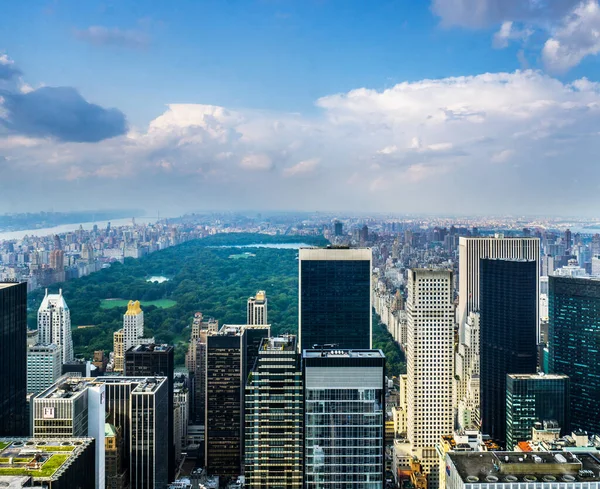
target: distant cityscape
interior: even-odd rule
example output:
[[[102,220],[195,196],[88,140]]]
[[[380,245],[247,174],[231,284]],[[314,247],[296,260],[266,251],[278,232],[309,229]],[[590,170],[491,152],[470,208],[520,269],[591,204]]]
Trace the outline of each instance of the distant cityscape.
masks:
[[[144,488],[324,488],[481,489],[506,484],[519,489],[596,489],[600,487],[600,240],[593,223],[582,220],[527,219],[347,217],[326,214],[274,215],[210,214],[142,222],[82,226],[56,234],[0,239],[0,357],[5,372],[0,385],[0,480],[19,487]],[[60,285],[124,262],[188,242],[237,235],[248,237],[248,244],[221,244],[214,247],[248,246],[254,252],[264,239],[283,240],[297,251],[298,287],[297,330],[279,334],[271,320],[275,301],[268,288],[252,290],[245,304],[245,324],[228,324],[199,310],[187,319],[184,364],[175,361],[176,344],[161,342],[161,323],[148,325],[140,298],[130,297],[120,311],[123,326],[112,332],[112,351],[97,350],[91,358],[76,358],[69,300]],[[405,371],[390,373],[385,352],[374,345],[376,328],[385,328],[387,341],[404,355]],[[27,328],[27,293],[47,288],[36,314],[37,329]],[[330,245],[309,247],[302,241],[322,235]],[[236,267],[235,253],[227,264],[229,275]]]

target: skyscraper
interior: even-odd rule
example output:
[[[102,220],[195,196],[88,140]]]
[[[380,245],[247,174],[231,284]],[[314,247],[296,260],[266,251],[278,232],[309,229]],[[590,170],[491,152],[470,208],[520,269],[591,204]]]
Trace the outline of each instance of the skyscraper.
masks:
[[[205,465],[210,475],[233,476],[241,475],[241,416],[242,372],[241,349],[241,332],[239,328],[231,328],[224,325],[219,332],[209,335],[207,339],[206,380],[205,460]]]
[[[49,387],[61,376],[62,362],[61,348],[53,344],[48,345],[38,344],[27,348],[27,392],[37,394]]]
[[[508,238],[498,233],[495,237],[480,237],[474,238],[460,237],[459,242],[459,304],[458,313],[459,329],[464,324],[469,313],[479,310],[480,290],[479,284],[480,270],[480,259],[488,258],[517,259],[532,260],[536,262],[537,270],[539,270],[540,252],[540,245],[539,238]]]
[[[406,311],[407,309],[407,392],[408,396],[407,417],[407,436],[411,446],[412,455],[419,459],[429,479],[430,487],[437,489],[438,483],[437,457],[435,448],[441,437],[452,433],[454,426],[452,395],[453,364],[454,312],[452,285],[453,273],[447,270],[411,269],[408,273]]]
[[[526,441],[532,439],[532,428],[536,422],[556,421],[564,434],[569,434],[569,379],[566,375],[549,374],[535,374],[509,374],[507,378],[506,405],[506,433],[508,450],[514,450],[519,441]]]
[[[150,344],[148,345],[135,345],[128,349],[125,354],[125,368],[124,375],[132,377],[150,377],[159,376],[167,378],[167,383],[168,411],[167,415],[168,421],[168,478],[170,482],[175,479],[175,448],[173,438],[174,437],[173,406],[174,374],[174,350],[172,346],[164,344],[160,345]]]
[[[124,443],[122,455],[129,475],[128,485],[130,489],[161,489],[169,484],[167,459],[169,455],[168,434],[168,382],[166,377],[116,377],[99,377],[92,379],[96,384],[103,384],[106,392],[106,411],[109,422],[121,430]]]
[[[191,387],[191,411],[190,416],[196,424],[204,425],[205,421],[205,402],[206,380],[206,346],[208,334],[218,331],[218,321],[210,318],[205,322],[201,312],[196,312],[193,321],[189,347],[186,356],[186,367],[190,373]]]
[[[578,278],[549,276],[549,366],[550,372],[568,375],[570,379],[571,396],[570,411],[572,428],[600,434],[600,351],[599,342],[600,332],[600,280],[589,278]]]
[[[367,248],[354,249],[339,247],[327,248],[300,248],[299,253],[299,349],[312,349],[315,345],[333,345],[337,348],[346,349],[370,349],[372,344],[371,277],[372,250]]]
[[[503,444],[506,440],[506,374],[523,374],[536,372],[537,358],[538,265],[536,261],[496,259],[481,259],[479,267],[480,271],[479,281],[480,291],[479,299],[480,313],[480,361],[481,413],[482,431]]]
[[[62,289],[60,289],[58,294],[49,294],[46,288],[46,293],[38,311],[38,320],[39,342],[45,344],[55,344],[61,347],[62,353],[62,364],[69,362],[74,359],[71,329],[70,311],[62,294]]]
[[[235,476],[241,474],[244,443],[244,388],[249,372],[257,357],[262,339],[268,337],[270,332],[269,326],[225,325],[217,332],[209,334],[207,338],[206,361],[205,465],[210,475]]]
[[[303,433],[303,389],[302,374],[295,336],[263,338],[255,365],[248,377],[245,392],[245,474],[247,486],[251,489],[302,489]]]
[[[267,300],[265,291],[258,291],[254,297],[250,297],[247,302],[247,325],[264,325],[268,324],[267,319]]]
[[[26,410],[27,382],[27,283],[0,283],[0,424],[0,436],[20,436],[25,435],[27,428]]]
[[[113,370],[116,372],[124,372],[124,358],[125,352],[133,346],[140,344],[149,344],[154,343],[154,338],[143,339],[144,335],[144,316],[139,301],[129,301],[127,310],[123,317],[123,328],[117,331],[113,334],[114,348],[114,366]]]
[[[305,350],[303,354],[303,362],[305,406],[304,435],[305,464],[304,485],[305,489],[330,488],[380,489],[384,488],[384,437],[385,393],[384,379],[385,357],[380,350]]]

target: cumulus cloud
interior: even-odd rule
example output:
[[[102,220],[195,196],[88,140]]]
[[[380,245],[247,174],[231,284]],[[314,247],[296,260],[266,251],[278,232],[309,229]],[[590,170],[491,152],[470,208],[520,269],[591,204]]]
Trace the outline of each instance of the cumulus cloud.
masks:
[[[126,30],[115,27],[111,28],[103,26],[91,26],[87,28],[79,30],[79,29],[74,30],[74,35],[76,39],[97,46],[112,46],[137,49],[146,48],[150,42],[150,38],[146,33],[134,29]]]
[[[545,39],[541,55],[545,68],[554,73],[563,73],[577,65],[586,57],[600,54],[600,8],[596,0],[432,0],[432,11],[439,16],[443,25],[464,27],[474,29],[500,26],[493,38],[493,46],[497,48],[506,48],[511,41],[517,42],[529,50],[535,50],[536,58],[539,53],[537,43],[528,43],[529,38],[536,34],[538,39]],[[520,49],[518,58],[522,66],[527,66],[525,50]]]
[[[319,164],[320,160],[317,158],[310,159],[301,161],[294,165],[290,167],[285,169],[283,172],[285,176],[289,177],[308,174],[313,173]]]
[[[161,211],[167,203],[182,210],[211,208],[383,210],[409,212],[509,212],[526,208],[534,212],[565,212],[565,206],[597,209],[600,169],[593,158],[600,150],[600,135],[590,129],[600,124],[600,84],[584,79],[568,84],[540,72],[528,70],[509,73],[488,73],[475,76],[404,82],[385,90],[358,89],[320,98],[316,102],[320,112],[308,116],[269,111],[245,110],[198,104],[172,104],[146,127],[130,131],[126,137],[108,139],[92,145],[32,138],[7,142],[0,133],[0,153],[10,160],[3,162],[3,177],[16,180],[20,174],[36,175],[57,194],[75,192],[73,182],[81,183],[87,199],[96,198],[101,204],[109,193],[115,201],[135,198],[141,205],[158,206],[155,196],[161,194]],[[561,186],[570,199],[547,202],[544,189]],[[571,188],[570,175],[587,175],[581,180]],[[130,188],[131,176],[136,175],[136,193]],[[468,195],[457,191],[469,184]],[[294,178],[316,174],[319,178]]]
[[[9,80],[17,77],[21,75],[21,71],[17,68],[13,60],[9,58],[7,54],[0,54],[0,80]]]
[[[564,72],[580,63],[583,58],[590,55],[597,55],[600,51],[600,7],[597,0],[590,0],[580,4],[570,15],[565,18],[562,24],[545,43],[542,54],[546,67],[553,72]]]
[[[31,137],[47,137],[54,138],[60,141],[83,142],[96,142],[124,134],[128,128],[124,114],[116,109],[105,109],[97,105],[87,102],[74,88],[66,87],[43,87],[26,93],[20,92],[1,91],[3,114],[0,118],[0,124],[12,132]]]

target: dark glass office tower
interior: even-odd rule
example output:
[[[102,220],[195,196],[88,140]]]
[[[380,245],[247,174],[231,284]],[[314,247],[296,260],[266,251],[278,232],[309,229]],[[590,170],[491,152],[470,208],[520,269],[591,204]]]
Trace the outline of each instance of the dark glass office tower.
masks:
[[[536,261],[493,259],[481,259],[479,283],[480,289],[480,379],[482,432],[488,434],[503,445],[506,441],[506,374],[535,373],[537,364],[537,307],[538,303],[537,290],[539,274]]]
[[[0,426],[0,436],[23,436],[27,434],[28,426],[26,411],[27,381],[27,283],[11,283],[0,283]]]
[[[549,276],[549,366],[550,372],[569,375],[571,385],[571,428],[584,431],[600,435],[600,280],[596,279]]]
[[[245,474],[247,487],[253,489],[302,489],[303,453],[303,389],[302,374],[295,335],[263,339],[254,368],[248,378],[245,389]]]
[[[300,351],[327,344],[343,349],[371,349],[372,320],[371,303],[371,273],[372,251],[367,248],[354,249],[337,247],[328,248],[303,248],[299,250],[299,335]]]
[[[509,374],[507,378],[506,425],[507,449],[513,451],[518,442],[530,440],[532,436],[532,428],[536,422],[556,421],[560,427],[562,434],[570,434],[569,427],[569,379],[566,375],[548,374]]]
[[[224,325],[218,333],[211,334],[207,337],[206,400],[205,445],[205,465],[209,474],[223,476],[237,476],[241,474],[241,402],[242,386],[241,379],[243,371],[241,357],[241,327],[229,327]]]
[[[175,480],[175,463],[174,428],[173,397],[174,375],[174,350],[172,346],[164,344],[161,345],[152,344],[138,345],[131,347],[125,354],[124,376],[146,377],[161,376],[167,377],[168,389],[167,395],[169,408],[167,413],[168,417],[168,444],[169,448],[168,459],[168,477],[170,481]]]

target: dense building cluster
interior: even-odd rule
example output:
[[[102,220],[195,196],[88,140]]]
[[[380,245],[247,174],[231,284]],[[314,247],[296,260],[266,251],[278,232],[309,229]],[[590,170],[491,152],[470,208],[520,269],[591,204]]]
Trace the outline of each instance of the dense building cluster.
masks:
[[[455,226],[415,227],[415,223],[388,221],[370,225],[330,219],[324,230],[334,244],[323,248],[298,249],[298,331],[274,335],[268,319],[268,291],[259,290],[246,301],[246,324],[223,324],[198,312],[190,320],[185,367],[175,365],[174,347],[144,336],[144,316],[140,302],[131,300],[123,314],[123,327],[115,332],[113,352],[97,352],[92,361],[74,359],[68,297],[47,292],[37,313],[37,331],[27,331],[27,285],[19,280],[0,282],[0,480],[16,487],[173,488],[354,488],[483,489],[499,483],[526,489],[596,489],[600,487],[600,279],[594,276],[596,236],[525,229],[507,234]],[[384,352],[374,347],[374,329],[385,327],[406,356],[406,373],[390,372]],[[172,236],[193,236],[185,230]]]

